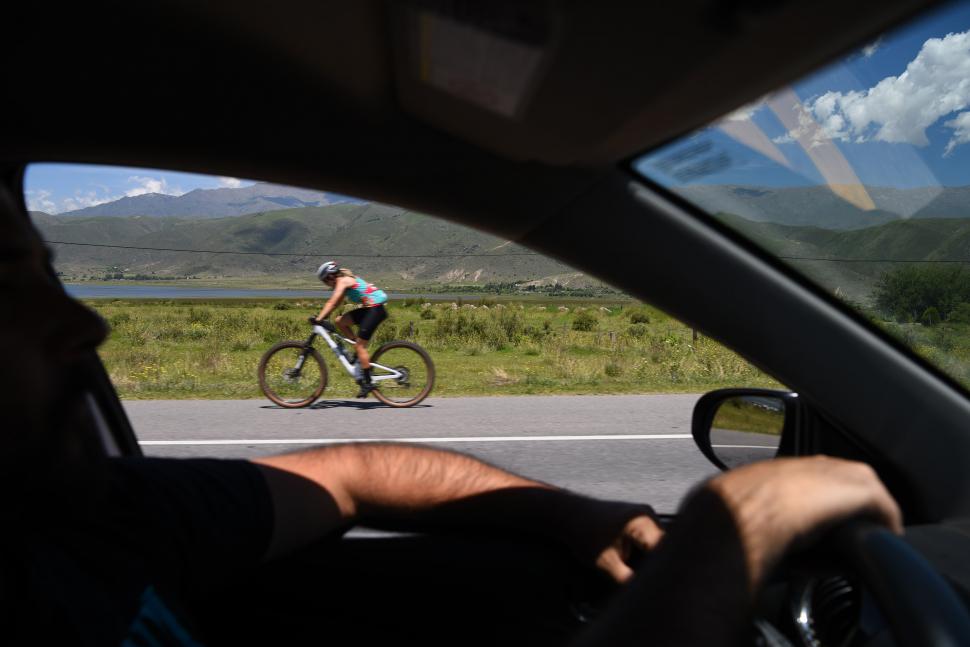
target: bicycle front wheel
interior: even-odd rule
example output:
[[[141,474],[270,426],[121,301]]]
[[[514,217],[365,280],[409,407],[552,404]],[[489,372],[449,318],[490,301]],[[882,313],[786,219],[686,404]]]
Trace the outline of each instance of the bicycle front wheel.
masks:
[[[373,391],[376,398],[385,404],[395,407],[409,407],[417,404],[427,397],[434,385],[435,369],[431,358],[423,348],[410,342],[394,341],[383,345],[372,354],[371,361],[373,366],[372,375],[375,387]],[[396,377],[381,380],[381,376],[390,376],[395,374],[377,366],[378,364],[397,373]]]
[[[261,391],[275,404],[287,408],[298,408],[308,406],[320,397],[326,386],[327,380],[327,370],[322,358],[316,350],[298,341],[285,341],[277,344],[268,350],[261,359],[258,368],[258,378]]]

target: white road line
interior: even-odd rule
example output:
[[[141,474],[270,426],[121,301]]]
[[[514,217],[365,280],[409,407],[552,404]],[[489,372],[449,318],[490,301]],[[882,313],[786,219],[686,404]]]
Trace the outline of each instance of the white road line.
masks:
[[[197,440],[149,440],[139,441],[140,445],[305,445],[374,442],[441,443],[508,442],[539,441],[579,441],[642,440],[679,440],[692,438],[691,434],[667,434],[633,435],[616,434],[611,435],[499,436],[459,437],[389,438],[352,438],[274,439],[219,439]]]
[[[778,449],[774,446],[766,446],[744,445],[712,445],[712,448],[729,448],[733,449],[737,448],[752,449],[759,449],[775,451]]]

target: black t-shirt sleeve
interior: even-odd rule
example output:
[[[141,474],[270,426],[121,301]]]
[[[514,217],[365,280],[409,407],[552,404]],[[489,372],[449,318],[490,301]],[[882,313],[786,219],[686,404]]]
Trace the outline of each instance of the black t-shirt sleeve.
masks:
[[[273,513],[271,496],[259,467],[243,460],[126,458],[107,460],[105,485],[87,506],[54,516],[37,518],[20,536],[7,537],[17,547],[0,566],[4,581],[0,594],[16,590],[16,596],[6,596],[5,636],[31,636],[30,644],[109,645],[138,634],[139,622],[148,626],[164,617],[175,618],[162,629],[186,629],[194,635],[192,619],[220,592],[241,582],[262,563],[273,531]]]
[[[128,458],[113,460],[111,467],[113,508],[126,518],[116,519],[118,529],[142,547],[150,563],[167,571],[153,573],[156,577],[168,580],[182,594],[198,594],[221,585],[228,576],[239,575],[260,563],[267,550],[273,530],[272,500],[263,476],[255,465],[244,460]]]

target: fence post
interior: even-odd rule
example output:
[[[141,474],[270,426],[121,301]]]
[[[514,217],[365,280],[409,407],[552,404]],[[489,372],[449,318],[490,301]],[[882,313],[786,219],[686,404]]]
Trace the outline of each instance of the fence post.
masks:
[[[409,323],[408,338],[413,338],[414,336],[414,323],[415,322],[411,321]]]
[[[692,328],[692,344],[696,344],[698,340],[698,333],[696,328]]]
[[[614,331],[610,331],[609,333],[611,349],[615,349],[616,343],[616,332]]]

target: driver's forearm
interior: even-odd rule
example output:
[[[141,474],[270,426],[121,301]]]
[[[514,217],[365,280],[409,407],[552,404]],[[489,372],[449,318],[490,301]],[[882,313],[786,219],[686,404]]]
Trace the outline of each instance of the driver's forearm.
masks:
[[[341,447],[347,453],[343,460],[348,469],[345,484],[350,499],[354,501],[354,515],[361,523],[382,528],[426,531],[464,529],[475,530],[511,530],[559,541],[581,558],[592,559],[620,534],[623,525],[633,517],[645,514],[645,506],[628,503],[596,500],[513,474],[462,454],[410,445],[361,444]]]
[[[261,459],[255,462],[289,472],[318,485],[333,499],[339,517],[326,524],[330,529],[353,523],[363,523],[379,527],[422,530],[463,527],[514,529],[564,540],[577,552],[593,552],[594,547],[581,544],[597,541],[592,532],[579,532],[585,521],[601,518],[603,506],[621,507],[617,519],[629,508],[630,516],[643,510],[623,503],[608,504],[591,500],[545,484],[518,476],[457,453],[406,445],[361,443],[336,446]],[[603,528],[603,533],[616,532],[617,528]],[[321,526],[317,532],[326,532],[328,528]]]
[[[499,490],[511,488],[527,488],[553,492],[551,486],[513,474],[458,453],[408,445],[382,444],[349,445],[329,450],[342,465],[344,476],[342,484],[354,506],[353,516],[365,519],[406,519],[434,517],[441,506]]]

